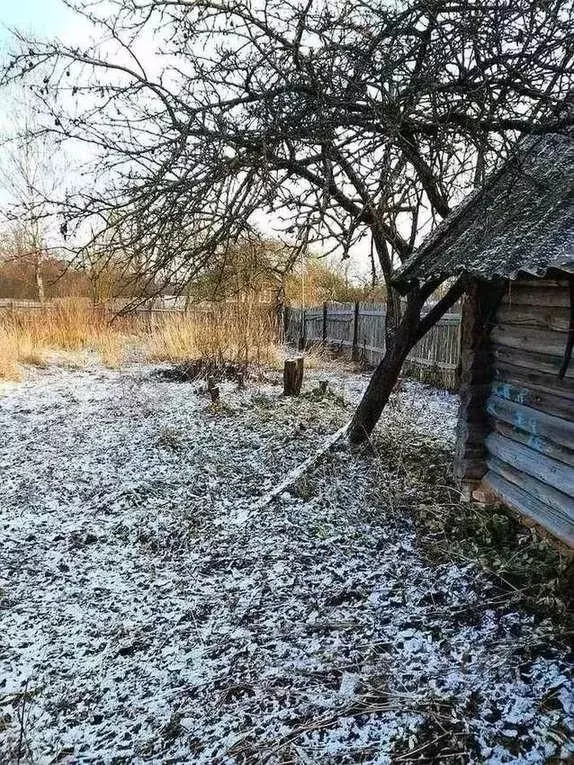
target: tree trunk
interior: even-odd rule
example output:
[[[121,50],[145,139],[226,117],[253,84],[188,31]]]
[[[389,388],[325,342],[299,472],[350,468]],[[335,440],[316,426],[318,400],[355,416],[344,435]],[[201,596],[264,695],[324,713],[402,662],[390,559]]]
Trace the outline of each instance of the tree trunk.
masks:
[[[289,395],[298,396],[300,393],[303,379],[304,363],[303,357],[285,360],[284,365],[284,395],[288,396]]]
[[[387,318],[386,347],[384,357],[374,371],[368,386],[356,410],[348,430],[348,438],[351,443],[358,444],[368,439],[377,423],[390,396],[400,374],[402,366],[410,351],[417,341],[417,333],[422,306],[424,302],[417,293],[408,295],[406,308],[402,317],[399,321],[396,313],[401,309],[392,303],[394,296],[390,295],[387,304]]]
[[[403,364],[412,346],[398,337],[392,348],[387,349],[382,360],[376,368],[361,401],[356,410],[348,431],[348,437],[351,443],[357,444],[367,440],[377,423],[397,381]]]
[[[384,357],[376,369],[349,426],[348,437],[351,443],[360,443],[368,439],[379,419],[399,376],[403,364],[411,350],[416,344],[454,304],[461,296],[466,288],[467,282],[464,278],[459,278],[451,286],[443,297],[421,318],[422,310],[426,300],[436,285],[431,283],[420,289],[414,288],[407,296],[405,309],[401,316],[400,297],[394,288],[389,290],[387,302],[386,333],[386,347]]]
[[[45,295],[43,279],[41,272],[41,263],[38,257],[34,265],[35,277],[37,292],[37,298],[40,303],[44,303],[45,299]]]

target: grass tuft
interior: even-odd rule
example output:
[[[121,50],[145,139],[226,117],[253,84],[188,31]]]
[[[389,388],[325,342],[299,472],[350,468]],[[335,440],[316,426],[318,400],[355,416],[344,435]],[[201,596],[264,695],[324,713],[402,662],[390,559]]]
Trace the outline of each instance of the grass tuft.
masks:
[[[276,327],[267,310],[256,306],[232,304],[223,305],[195,310],[185,314],[169,316],[156,322],[147,340],[148,358],[153,361],[163,361],[179,363],[195,359],[211,360],[215,362],[227,362],[244,365],[273,363],[277,357],[277,336]]]

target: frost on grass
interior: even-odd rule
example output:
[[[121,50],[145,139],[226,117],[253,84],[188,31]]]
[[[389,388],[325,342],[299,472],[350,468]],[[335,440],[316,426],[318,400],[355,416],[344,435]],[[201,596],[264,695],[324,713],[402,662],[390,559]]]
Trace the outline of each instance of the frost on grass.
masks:
[[[364,386],[364,377],[321,372],[337,395],[282,399],[277,385],[237,392],[234,385],[222,384],[223,411],[215,413],[192,385],[160,381],[143,368],[121,373],[99,370],[45,372],[32,382],[9,389],[0,401],[2,492],[0,499],[0,760],[4,762],[324,762],[453,762],[542,762],[568,754],[572,691],[565,655],[547,622],[505,606],[493,582],[470,563],[428,565],[417,547],[409,510],[418,490],[385,469],[384,458],[372,453],[351,453],[342,445],[269,506],[252,514],[249,507],[351,415],[338,396],[354,401]],[[400,435],[403,430],[450,444],[457,401],[452,397],[409,382],[387,412],[385,424],[397,434],[396,451],[407,448]]]

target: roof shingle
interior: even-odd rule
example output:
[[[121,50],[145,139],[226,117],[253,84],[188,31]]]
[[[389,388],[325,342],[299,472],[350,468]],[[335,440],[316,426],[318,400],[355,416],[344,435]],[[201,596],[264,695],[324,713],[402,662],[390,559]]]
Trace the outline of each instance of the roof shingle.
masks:
[[[549,268],[559,268],[574,272],[574,134],[551,134],[524,142],[522,149],[488,180],[484,188],[469,195],[426,239],[393,280],[400,289],[406,290],[414,282],[424,283],[438,277],[444,278],[466,273],[482,279],[515,278],[520,272],[543,276]]]

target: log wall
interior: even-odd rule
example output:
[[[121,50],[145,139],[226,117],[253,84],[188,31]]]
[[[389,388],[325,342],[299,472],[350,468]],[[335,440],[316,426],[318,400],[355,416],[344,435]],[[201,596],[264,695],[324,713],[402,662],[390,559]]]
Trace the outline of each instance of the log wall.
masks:
[[[559,375],[564,360],[571,324],[571,289],[568,280],[534,279],[510,282],[496,312],[496,319],[490,334],[490,348],[492,375],[486,405],[489,432],[484,441],[486,469],[483,484],[504,501],[569,545],[574,547],[574,359],[569,365],[562,380]]]

